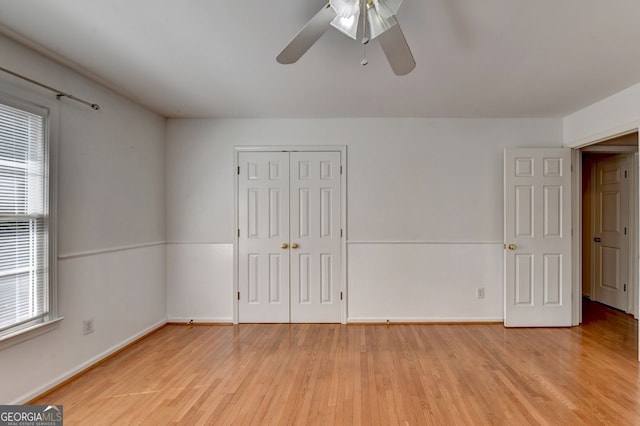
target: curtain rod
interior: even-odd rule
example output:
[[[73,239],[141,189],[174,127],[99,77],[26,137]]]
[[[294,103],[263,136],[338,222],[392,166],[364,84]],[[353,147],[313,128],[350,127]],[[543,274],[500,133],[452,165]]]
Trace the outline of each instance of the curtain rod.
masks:
[[[88,102],[82,99],[78,98],[73,95],[59,90],[51,87],[29,78],[2,67],[0,67],[0,71],[1,71],[43,88],[55,93],[56,93],[56,98],[59,99],[63,97],[70,99],[88,106],[96,111],[100,110],[100,106],[97,104]]]

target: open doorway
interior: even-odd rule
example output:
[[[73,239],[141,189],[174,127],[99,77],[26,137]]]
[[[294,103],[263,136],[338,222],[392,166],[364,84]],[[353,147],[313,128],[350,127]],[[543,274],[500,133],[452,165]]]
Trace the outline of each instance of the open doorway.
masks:
[[[597,302],[632,315],[638,319],[638,255],[637,251],[638,197],[638,133],[635,132],[580,149],[581,160],[582,206],[581,218],[582,226],[581,269],[583,298]]]

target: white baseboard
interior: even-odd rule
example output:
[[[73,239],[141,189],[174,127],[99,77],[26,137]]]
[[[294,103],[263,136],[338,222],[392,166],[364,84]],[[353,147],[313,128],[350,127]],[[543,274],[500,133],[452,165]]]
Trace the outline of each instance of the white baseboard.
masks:
[[[351,317],[347,319],[347,324],[388,323],[405,323],[409,324],[413,323],[418,324],[427,324],[432,323],[436,324],[441,323],[458,323],[462,324],[467,323],[504,323],[504,318],[365,318]]]
[[[18,405],[23,404],[43,394],[77,374],[87,369],[136,340],[164,326],[167,322],[167,320],[161,320],[127,339],[111,347],[105,351],[92,358],[73,369],[65,373],[54,380],[18,398],[13,402],[9,403],[12,405]]]

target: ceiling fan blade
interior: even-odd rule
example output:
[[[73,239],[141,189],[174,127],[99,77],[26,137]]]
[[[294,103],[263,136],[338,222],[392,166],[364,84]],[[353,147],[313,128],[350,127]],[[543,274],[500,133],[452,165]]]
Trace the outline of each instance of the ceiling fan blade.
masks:
[[[415,68],[416,64],[411,51],[407,43],[399,24],[396,24],[381,34],[377,38],[393,71],[397,75],[405,75],[412,71]]]
[[[279,54],[276,59],[280,64],[292,64],[299,60],[309,49],[326,31],[330,27],[330,23],[337,17],[336,13],[328,2],[296,35]]]

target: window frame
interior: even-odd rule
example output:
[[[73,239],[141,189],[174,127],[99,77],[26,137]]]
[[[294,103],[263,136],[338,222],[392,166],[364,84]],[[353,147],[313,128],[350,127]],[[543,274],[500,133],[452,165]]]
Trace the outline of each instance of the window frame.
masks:
[[[38,93],[20,87],[4,87],[3,81],[0,81],[0,103],[8,106],[26,111],[44,117],[45,157],[45,168],[48,179],[46,191],[48,200],[48,217],[46,218],[48,227],[48,282],[46,286],[48,293],[48,314],[41,320],[35,320],[17,326],[12,331],[0,336],[0,350],[25,341],[54,330],[63,319],[58,313],[57,246],[57,193],[58,171],[58,107],[57,102]]]

